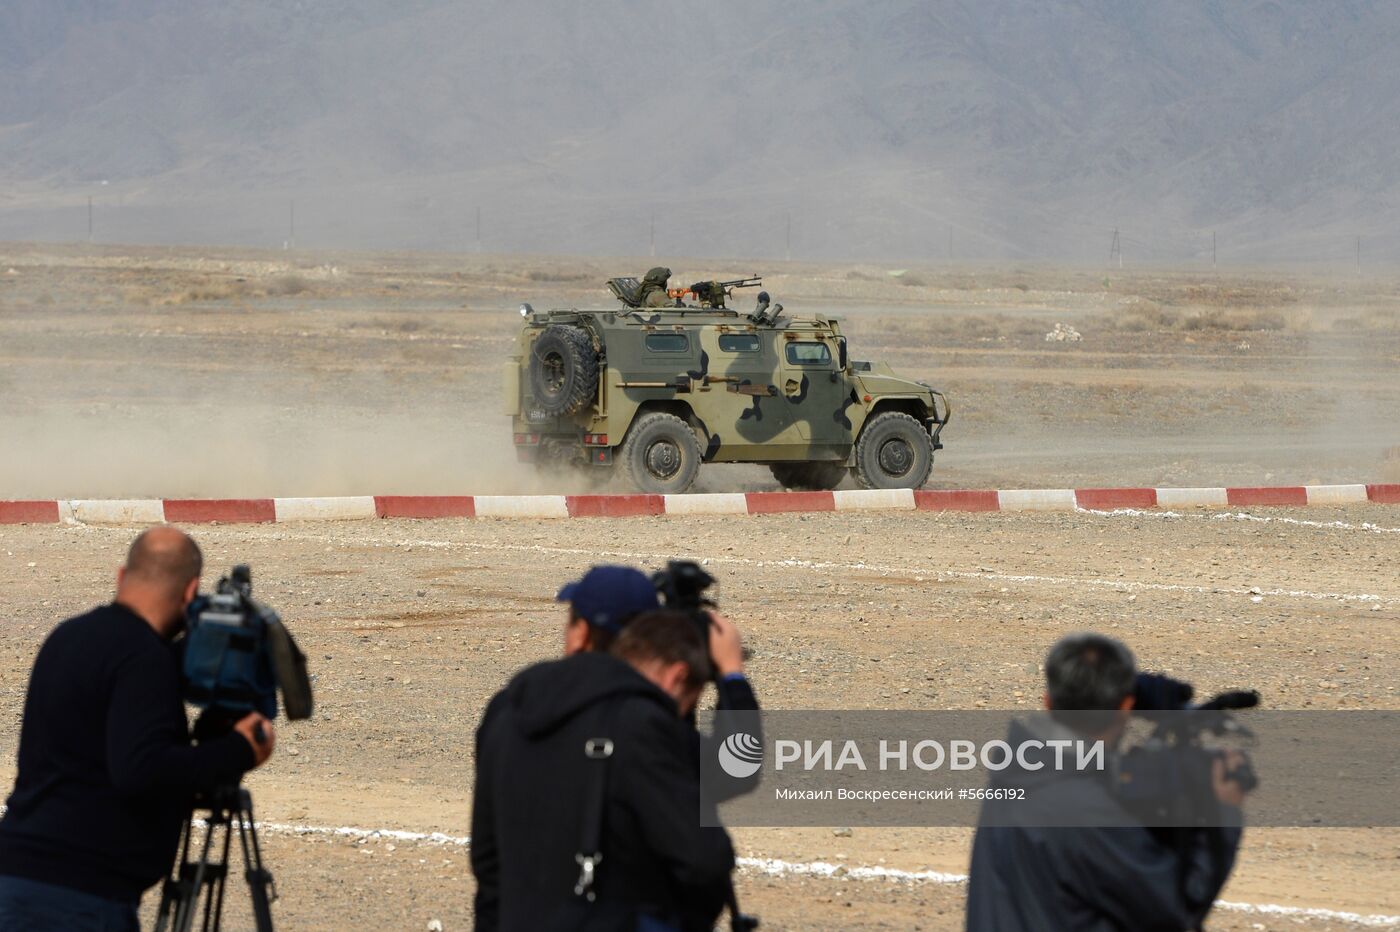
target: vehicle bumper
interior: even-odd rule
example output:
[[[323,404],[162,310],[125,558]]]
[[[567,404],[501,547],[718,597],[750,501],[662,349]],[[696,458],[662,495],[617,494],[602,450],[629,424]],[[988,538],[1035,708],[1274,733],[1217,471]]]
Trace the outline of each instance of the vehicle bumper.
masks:
[[[929,431],[932,442],[933,449],[938,450],[943,448],[940,438],[941,431],[947,424],[951,417],[951,406],[942,392],[930,391],[934,399],[933,410],[933,416],[924,422],[926,427]],[[942,401],[942,418],[939,417],[939,401]]]
[[[593,466],[610,467],[614,460],[614,449],[609,446],[585,443],[582,436],[554,436],[531,433],[514,433],[513,438],[517,461],[522,463],[561,462],[582,462]]]

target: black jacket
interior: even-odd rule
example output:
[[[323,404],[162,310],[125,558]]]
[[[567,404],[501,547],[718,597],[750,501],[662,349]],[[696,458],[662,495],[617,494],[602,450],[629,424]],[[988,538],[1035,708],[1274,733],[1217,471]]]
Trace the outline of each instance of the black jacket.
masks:
[[[1033,772],[1014,763],[991,780],[992,787],[1025,788],[1026,800],[1001,804],[998,812],[1026,822],[1021,825],[979,826],[974,840],[967,904],[967,929],[1003,932],[1042,930],[1177,932],[1199,926],[1231,871],[1241,835],[1237,828],[1194,831],[1184,854],[1163,844],[1121,807],[1110,791],[1109,778],[1057,771],[1048,766]],[[1012,724],[1007,741],[1014,749],[1022,740],[1080,737],[1046,715]],[[1117,825],[1122,827],[1036,827],[1070,818],[1092,825]]]
[[[190,746],[175,651],[141,617],[115,603],[62,623],[48,636],[35,661],[26,697],[18,753],[18,774],[0,829],[0,873],[65,886],[105,898],[133,902],[170,869],[194,792],[237,780],[253,763],[252,748],[235,732],[194,747]]]
[[[713,760],[720,746],[733,732],[742,731],[762,741],[762,723],[759,715],[743,713],[758,713],[759,707],[756,695],[749,681],[743,675],[716,680],[717,699],[712,731],[706,733],[698,731],[693,720],[689,722],[694,738],[697,774],[702,758]],[[749,777],[741,779],[726,779],[722,784],[710,788],[709,798],[717,804],[754,791],[761,781],[761,771]],[[741,713],[732,716],[724,713]]]
[[[722,902],[696,904],[693,897],[712,895],[733,868],[734,854],[724,830],[700,828],[699,778],[693,762],[694,732],[679,718],[675,702],[622,661],[607,655],[587,653],[527,668],[491,700],[477,734],[476,782],[473,803],[471,859],[478,885],[475,908],[477,930],[541,930],[569,928],[632,929],[639,914],[683,924],[700,910],[717,917]],[[590,768],[599,764],[584,757],[584,742],[595,737],[611,737],[615,749],[609,761],[596,903],[589,905],[574,895]]]

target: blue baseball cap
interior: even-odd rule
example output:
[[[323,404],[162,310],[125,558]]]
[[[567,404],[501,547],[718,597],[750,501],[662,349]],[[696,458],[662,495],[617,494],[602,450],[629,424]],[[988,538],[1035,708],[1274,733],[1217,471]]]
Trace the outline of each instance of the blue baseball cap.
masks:
[[[635,615],[660,607],[657,590],[647,575],[634,568],[615,565],[593,566],[581,579],[566,585],[559,591],[556,601],[571,602],[574,614],[596,627],[615,634],[621,631],[623,625]]]

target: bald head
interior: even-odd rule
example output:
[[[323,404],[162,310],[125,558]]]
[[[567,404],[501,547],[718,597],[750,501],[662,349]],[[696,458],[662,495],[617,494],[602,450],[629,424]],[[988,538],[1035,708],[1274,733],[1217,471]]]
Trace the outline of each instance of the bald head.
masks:
[[[191,582],[197,580],[202,572],[202,554],[196,543],[184,532],[169,526],[152,527],[141,533],[133,542],[128,552],[123,577],[123,585],[149,589],[175,599],[180,598]]]

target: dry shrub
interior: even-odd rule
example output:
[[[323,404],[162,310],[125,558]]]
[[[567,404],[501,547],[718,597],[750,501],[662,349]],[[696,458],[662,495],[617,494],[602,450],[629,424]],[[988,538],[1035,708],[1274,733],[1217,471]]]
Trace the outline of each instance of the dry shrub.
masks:
[[[1212,308],[1184,318],[1180,329],[1188,331],[1248,331],[1285,330],[1288,322],[1283,312],[1273,309],[1238,309]]]
[[[246,282],[241,280],[208,280],[191,286],[184,291],[165,295],[152,302],[160,306],[225,300],[246,295],[249,290]]]
[[[908,287],[923,287],[928,284],[924,279],[918,276],[906,274],[897,278],[899,283]]]
[[[1239,308],[1211,307],[1188,309],[1162,306],[1153,301],[1141,300],[1107,316],[1106,324],[1109,328],[1122,332],[1244,332],[1277,330],[1300,331],[1311,329],[1311,315],[1305,312],[1288,312],[1274,308]]]
[[[244,279],[209,279],[191,286],[184,291],[155,297],[138,293],[128,295],[134,303],[152,303],[162,306],[221,301],[240,298],[255,298],[273,296],[289,296],[301,294],[310,290],[313,286],[305,278],[294,274],[281,276],[256,284],[251,283]]]
[[[1140,332],[1174,330],[1180,327],[1182,315],[1179,310],[1165,308],[1153,301],[1141,300],[1110,316],[1109,325],[1114,329],[1125,332]]]
[[[1189,285],[1177,292],[1174,299],[1188,305],[1219,307],[1254,307],[1292,304],[1298,302],[1298,295],[1291,287],[1284,285],[1245,283],[1201,283]]]
[[[525,273],[525,278],[529,281],[537,283],[562,283],[583,281],[592,278],[589,274],[576,271],[531,269]]]
[[[1372,310],[1358,315],[1338,318],[1331,322],[1330,328],[1337,331],[1356,332],[1392,332],[1400,330],[1400,314],[1393,311]]]
[[[156,302],[160,296],[148,287],[133,286],[123,290],[123,300],[125,304],[136,306],[149,306]]]
[[[376,317],[367,321],[349,324],[345,329],[358,329],[362,327],[387,333],[396,332],[410,334],[424,330],[428,325],[422,320],[413,318],[381,317]]]
[[[1004,336],[1000,321],[985,317],[959,317],[949,321],[948,334],[957,338],[968,340],[993,340]]]
[[[1044,319],[1029,318],[999,314],[979,315],[964,315],[930,320],[924,327],[924,335],[929,334],[932,327],[932,334],[940,338],[969,342],[1003,340],[1016,337],[1043,339],[1044,332],[1052,325]]]
[[[309,290],[312,285],[299,275],[285,275],[274,279],[263,286],[262,291],[268,296],[288,296],[300,294]]]

